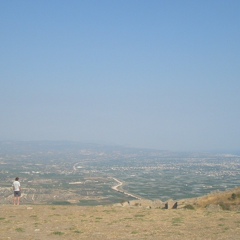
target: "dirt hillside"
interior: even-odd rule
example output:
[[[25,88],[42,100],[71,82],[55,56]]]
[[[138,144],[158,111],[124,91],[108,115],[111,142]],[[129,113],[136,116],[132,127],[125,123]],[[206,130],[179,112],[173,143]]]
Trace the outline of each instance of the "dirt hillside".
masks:
[[[39,240],[50,239],[86,239],[90,240],[103,239],[161,239],[239,239],[240,233],[240,212],[232,211],[209,211],[205,209],[189,210],[184,209],[178,210],[149,209],[143,208],[103,207],[85,207],[69,206],[65,207],[61,206],[2,206],[0,208],[0,240],[9,239]]]
[[[206,196],[202,198],[186,200],[182,202],[182,208],[178,209],[168,209],[156,208],[142,205],[112,206],[85,207],[79,206],[23,205],[18,206],[10,205],[0,205],[0,240],[10,239],[37,240],[53,239],[66,240],[71,239],[102,240],[109,239],[130,240],[134,239],[138,240],[145,239],[149,240],[170,239],[240,239],[240,219],[239,202],[240,196],[235,189],[234,191],[225,193]],[[235,208],[225,209],[225,206],[231,206]],[[183,208],[183,202],[186,204]]]

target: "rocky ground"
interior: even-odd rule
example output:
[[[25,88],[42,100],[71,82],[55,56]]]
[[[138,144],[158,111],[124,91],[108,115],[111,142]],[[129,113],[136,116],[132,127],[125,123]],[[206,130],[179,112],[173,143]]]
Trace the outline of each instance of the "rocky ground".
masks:
[[[239,239],[240,233],[240,212],[239,207],[240,195],[238,190],[223,193],[219,193],[196,199],[181,200],[179,209],[164,209],[159,206],[160,202],[156,203],[152,203],[148,201],[136,202],[114,206],[100,206],[92,207],[70,206],[36,205],[25,205],[15,206],[7,204],[0,205],[0,239],[22,239],[27,240],[62,239],[66,240],[79,239],[93,240],[102,239],[117,239],[121,240],[144,239],[154,240],[167,239]]]

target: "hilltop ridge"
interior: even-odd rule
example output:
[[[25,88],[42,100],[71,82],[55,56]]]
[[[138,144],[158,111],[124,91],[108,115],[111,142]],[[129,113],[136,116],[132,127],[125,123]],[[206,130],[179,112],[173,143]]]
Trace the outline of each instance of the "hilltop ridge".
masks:
[[[229,210],[240,211],[240,187],[232,189],[225,191],[220,191],[211,193],[200,197],[194,198],[182,199],[177,201],[172,199],[170,199],[167,201],[155,200],[155,201],[140,199],[142,200],[134,200],[126,202],[124,202],[120,204],[115,204],[115,206],[123,206],[125,207],[130,206],[128,207],[134,206],[150,208],[173,209],[197,209],[202,208],[202,209],[206,208],[210,209]]]
[[[105,239],[127,240],[134,239],[145,239],[149,240],[168,239],[235,239],[240,233],[240,187],[230,191],[214,193],[199,198],[191,199],[187,199],[179,201],[179,209],[174,209],[166,210],[160,207],[161,201],[152,201],[138,200],[132,201],[128,204],[89,207],[77,206],[35,205],[25,205],[15,206],[8,204],[4,204],[0,205],[1,216],[0,217],[0,240],[17,239],[31,240],[60,239],[68,240],[77,239],[84,239],[88,240]]]

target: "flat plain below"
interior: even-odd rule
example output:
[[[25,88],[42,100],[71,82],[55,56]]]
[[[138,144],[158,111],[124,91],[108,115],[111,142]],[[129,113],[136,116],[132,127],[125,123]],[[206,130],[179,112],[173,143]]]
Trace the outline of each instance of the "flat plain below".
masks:
[[[11,239],[37,240],[54,239],[64,240],[81,239],[93,240],[102,239],[117,239],[121,240],[144,239],[154,240],[167,239],[239,239],[240,233],[240,211],[226,211],[222,210],[214,211],[210,211],[206,209],[197,209],[193,210],[183,209],[151,209],[140,207],[127,207],[105,206],[88,207],[76,206],[27,205],[14,206],[12,205],[0,205],[0,240]]]

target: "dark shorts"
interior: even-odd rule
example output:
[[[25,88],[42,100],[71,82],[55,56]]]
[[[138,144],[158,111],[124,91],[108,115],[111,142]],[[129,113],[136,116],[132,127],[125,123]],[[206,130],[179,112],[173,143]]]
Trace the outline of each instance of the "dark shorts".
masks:
[[[21,192],[19,191],[14,191],[14,197],[20,197],[21,196]]]

